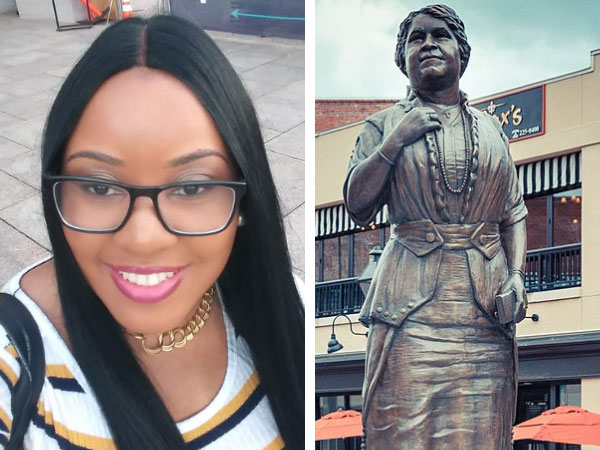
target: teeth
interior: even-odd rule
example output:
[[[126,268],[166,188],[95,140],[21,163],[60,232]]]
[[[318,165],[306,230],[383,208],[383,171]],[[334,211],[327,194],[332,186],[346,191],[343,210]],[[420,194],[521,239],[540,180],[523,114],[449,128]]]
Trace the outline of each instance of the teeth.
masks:
[[[125,272],[119,271],[119,274],[126,280],[134,284],[142,286],[153,286],[157,285],[174,276],[175,272],[167,272],[155,273],[147,275],[132,273]]]
[[[133,277],[135,278],[131,281],[135,284],[137,284],[143,286],[148,286],[149,284],[149,279],[148,275],[137,274]]]

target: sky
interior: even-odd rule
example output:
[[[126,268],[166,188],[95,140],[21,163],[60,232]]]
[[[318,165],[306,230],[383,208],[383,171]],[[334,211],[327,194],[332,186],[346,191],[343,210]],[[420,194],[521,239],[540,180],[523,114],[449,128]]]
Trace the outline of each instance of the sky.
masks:
[[[464,22],[468,41],[472,48],[469,64],[460,82],[460,87],[472,100],[588,68],[590,64],[590,51],[600,48],[600,0],[447,0],[442,2],[453,8]],[[317,99],[398,99],[405,96],[408,80],[395,65],[394,56],[398,26],[408,13],[435,2],[419,0],[316,0],[316,39],[315,43],[316,69],[315,91]]]

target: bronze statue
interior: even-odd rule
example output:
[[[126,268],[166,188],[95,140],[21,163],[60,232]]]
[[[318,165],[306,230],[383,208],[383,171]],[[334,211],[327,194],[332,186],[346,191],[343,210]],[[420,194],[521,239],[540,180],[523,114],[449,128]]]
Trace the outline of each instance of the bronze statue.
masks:
[[[367,119],[352,155],[344,190],[346,206],[355,223],[367,225],[384,205],[388,205],[392,235],[381,256],[361,313],[361,321],[369,326],[363,399],[363,424],[367,450],[405,449],[410,450],[506,450],[511,448],[511,435],[516,399],[516,370],[515,323],[525,318],[526,300],[524,277],[526,246],[525,207],[506,137],[496,119],[468,106],[466,95],[459,90],[459,80],[467,66],[470,53],[462,21],[450,7],[435,4],[410,13],[400,26],[395,62],[410,81],[407,98]]]

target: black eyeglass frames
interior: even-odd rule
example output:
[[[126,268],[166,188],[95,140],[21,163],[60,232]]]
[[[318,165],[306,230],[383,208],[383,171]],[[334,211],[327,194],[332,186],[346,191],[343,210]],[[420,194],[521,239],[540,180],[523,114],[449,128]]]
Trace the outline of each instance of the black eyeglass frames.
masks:
[[[246,190],[245,180],[233,181],[207,180],[177,182],[158,186],[136,186],[99,178],[75,176],[45,176],[44,181],[51,190],[58,213],[63,224],[74,230],[91,233],[109,233],[118,231],[125,225],[131,214],[135,200],[139,197],[149,197],[152,201],[159,220],[167,230],[177,235],[192,236],[200,236],[218,233],[226,228],[230,223]]]

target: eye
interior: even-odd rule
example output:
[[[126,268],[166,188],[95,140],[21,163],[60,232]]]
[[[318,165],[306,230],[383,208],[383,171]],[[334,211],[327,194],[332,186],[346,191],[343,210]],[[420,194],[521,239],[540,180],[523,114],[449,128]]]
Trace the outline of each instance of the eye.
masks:
[[[210,190],[210,186],[205,186],[198,184],[191,185],[186,185],[175,188],[170,192],[174,195],[187,197],[185,196],[197,196],[201,195],[209,190]]]
[[[413,32],[409,35],[408,42],[415,42],[423,39],[423,34],[420,32],[414,31],[416,32]]]
[[[119,195],[123,192],[121,190],[110,185],[102,183],[85,183],[81,185],[81,189],[85,192],[92,195],[97,196],[108,196]]]
[[[447,30],[443,29],[439,29],[434,32],[434,36],[437,38],[439,38],[450,39],[451,37],[450,33]]]

